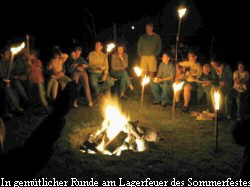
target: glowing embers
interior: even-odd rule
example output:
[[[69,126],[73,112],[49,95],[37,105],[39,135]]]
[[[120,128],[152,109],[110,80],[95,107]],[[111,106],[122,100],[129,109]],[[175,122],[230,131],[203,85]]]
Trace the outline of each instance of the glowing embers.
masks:
[[[102,114],[104,118],[101,128],[89,136],[88,140],[85,141],[80,148],[82,152],[93,154],[97,153],[109,155],[115,155],[119,156],[123,150],[132,150],[136,152],[141,152],[146,150],[146,142],[151,141],[158,141],[158,134],[154,131],[148,128],[144,128],[138,127],[138,121],[133,121],[135,122],[130,121],[129,117],[122,113],[119,103],[118,99],[114,97],[109,96],[105,96],[102,101]]]

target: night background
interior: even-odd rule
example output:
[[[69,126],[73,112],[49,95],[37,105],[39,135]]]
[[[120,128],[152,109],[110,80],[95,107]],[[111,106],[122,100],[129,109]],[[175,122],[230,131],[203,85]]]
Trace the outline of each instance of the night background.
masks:
[[[21,39],[27,33],[31,33],[34,47],[39,49],[42,57],[50,58],[50,50],[54,45],[58,45],[67,51],[74,43],[79,43],[84,49],[85,57],[93,48],[95,38],[94,33],[87,28],[93,29],[92,14],[96,31],[96,39],[106,42],[113,40],[113,23],[117,24],[117,35],[118,41],[124,42],[131,53],[136,53],[135,46],[140,35],[145,32],[145,23],[153,21],[155,32],[160,34],[163,41],[163,46],[164,50],[175,44],[175,34],[177,33],[178,21],[177,9],[180,3],[187,6],[188,11],[182,22],[180,41],[192,47],[194,46],[200,54],[204,55],[206,60],[210,58],[211,44],[213,40],[213,55],[233,65],[240,59],[246,60],[247,48],[244,44],[247,44],[247,27],[245,19],[247,18],[247,7],[240,1],[185,1],[170,0],[166,1],[162,1],[152,5],[146,3],[142,5],[138,4],[131,6],[130,2],[116,2],[108,4],[101,2],[94,6],[85,7],[76,3],[61,3],[54,5],[49,5],[41,3],[36,3],[33,8],[25,9],[25,4],[16,5],[11,12],[1,10],[1,19],[0,42],[1,48],[11,41]],[[130,29],[133,24],[135,26],[135,30]],[[15,16],[17,17],[14,22]]]
[[[34,1],[30,3],[24,2],[12,2],[7,5],[2,4],[0,14],[0,52],[7,48],[25,40],[25,35],[30,33],[30,40],[31,48],[38,49],[40,53],[40,58],[44,64],[48,65],[53,46],[59,46],[63,52],[69,53],[73,46],[80,45],[83,49],[82,57],[86,58],[89,52],[93,50],[95,41],[99,40],[106,44],[114,40],[114,23],[116,24],[117,42],[125,44],[129,57],[129,74],[135,88],[134,92],[129,90],[125,93],[130,97],[127,101],[121,102],[123,112],[129,115],[132,120],[139,120],[141,125],[154,129],[160,133],[160,142],[149,146],[145,152],[139,153],[124,151],[120,157],[97,154],[83,154],[79,148],[89,135],[98,129],[104,119],[99,109],[98,98],[93,108],[87,106],[83,96],[79,97],[79,108],[72,108],[65,117],[66,123],[56,144],[56,148],[50,160],[37,175],[37,178],[41,177],[54,178],[58,180],[69,180],[73,177],[83,180],[89,180],[91,176],[97,180],[117,179],[122,176],[126,180],[144,180],[148,177],[157,180],[176,178],[182,180],[192,177],[198,180],[220,180],[230,178],[238,181],[243,163],[244,146],[240,146],[234,142],[232,133],[236,120],[227,121],[219,120],[219,151],[215,151],[214,138],[214,121],[197,121],[188,113],[183,113],[176,108],[176,120],[171,119],[171,106],[164,108],[152,104],[153,98],[149,85],[145,89],[144,110],[140,109],[141,87],[139,78],[132,74],[134,65],[139,63],[136,48],[139,36],[145,33],[145,25],[149,22],[154,22],[154,31],[161,36],[164,51],[169,50],[175,43],[179,20],[177,12],[179,5],[187,6],[187,12],[182,21],[180,36],[180,42],[188,45],[189,49],[193,49],[198,52],[201,64],[209,63],[209,58],[215,57],[231,66],[232,70],[236,70],[238,61],[243,60],[248,68],[249,48],[248,15],[249,11],[245,1],[210,0],[206,1],[198,0],[166,0],[164,1],[129,1],[103,2],[93,1],[91,6],[87,1],[76,2],[72,1],[61,1],[54,3],[49,3]],[[39,126],[47,116],[39,113],[41,106],[36,108],[28,108],[22,116],[15,116],[10,121],[6,122],[6,135],[4,151],[6,153],[22,145]],[[42,157],[47,148],[33,147],[39,153],[34,153],[32,148],[28,153],[38,155],[36,159]],[[191,100],[192,110],[197,111],[202,111],[204,106],[200,106]],[[250,119],[250,96],[246,100],[247,105],[246,116]],[[26,165],[32,169],[32,164],[36,165],[37,159]],[[45,72],[45,84],[48,76]],[[49,108],[53,110],[54,104]],[[49,137],[46,132],[45,138]]]

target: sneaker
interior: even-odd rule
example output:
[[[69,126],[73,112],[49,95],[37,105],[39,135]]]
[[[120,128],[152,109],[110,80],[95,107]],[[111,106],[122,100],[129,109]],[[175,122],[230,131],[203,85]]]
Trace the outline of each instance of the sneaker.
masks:
[[[171,105],[165,102],[162,102],[161,105],[163,108],[168,107],[166,106]]]
[[[46,107],[42,110],[42,114],[48,114],[49,113],[49,109]]]
[[[183,106],[182,111],[183,112],[189,112],[189,107]]]
[[[93,107],[93,102],[91,100],[88,104],[89,107]]]
[[[154,105],[158,105],[162,103],[159,101],[155,101],[151,103]]]

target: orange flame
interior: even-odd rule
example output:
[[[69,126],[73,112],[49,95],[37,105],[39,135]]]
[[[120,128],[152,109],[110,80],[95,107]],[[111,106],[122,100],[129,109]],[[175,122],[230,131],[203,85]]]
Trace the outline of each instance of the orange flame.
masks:
[[[142,86],[144,86],[150,82],[150,78],[147,76],[145,76],[142,81]]]
[[[218,91],[214,92],[214,94],[215,106],[215,110],[219,110],[220,108],[220,95]]]
[[[140,77],[142,73],[142,70],[137,66],[133,68],[135,69],[134,70],[137,76]]]
[[[15,47],[11,48],[12,55],[14,55],[18,53],[25,47],[25,43],[23,42],[21,45],[15,48],[13,48]]]

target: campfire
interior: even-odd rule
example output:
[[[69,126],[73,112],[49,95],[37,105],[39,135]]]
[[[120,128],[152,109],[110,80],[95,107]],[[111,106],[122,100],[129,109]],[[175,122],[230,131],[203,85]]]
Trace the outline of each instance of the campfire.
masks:
[[[127,150],[131,150],[135,152],[141,152],[146,150],[147,144],[149,142],[156,142],[159,138],[158,133],[151,129],[146,127],[138,127],[139,121],[130,121],[129,116],[123,114],[118,99],[114,97],[110,96],[105,96],[102,100],[101,107],[101,111],[104,118],[100,129],[93,133],[89,135],[88,139],[83,143],[80,149],[83,153],[96,154],[115,155],[120,156],[122,151]]]

